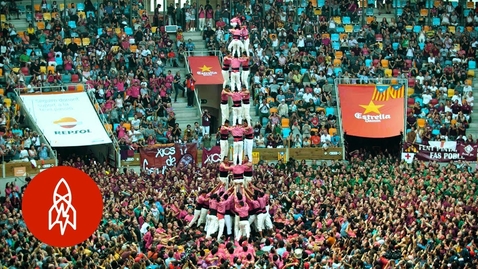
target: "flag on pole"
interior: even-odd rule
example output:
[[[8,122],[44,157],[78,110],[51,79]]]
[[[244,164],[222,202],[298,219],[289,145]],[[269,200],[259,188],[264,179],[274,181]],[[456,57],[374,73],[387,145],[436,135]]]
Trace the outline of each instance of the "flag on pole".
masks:
[[[408,162],[406,163],[410,164],[412,163],[414,159],[415,153],[403,152],[402,153],[401,157],[403,161]]]

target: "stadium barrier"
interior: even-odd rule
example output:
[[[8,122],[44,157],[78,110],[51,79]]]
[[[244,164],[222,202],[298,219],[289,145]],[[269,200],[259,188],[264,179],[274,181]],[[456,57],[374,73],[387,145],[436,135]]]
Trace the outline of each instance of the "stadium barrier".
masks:
[[[255,164],[259,161],[275,161],[282,160],[285,162],[290,158],[297,160],[342,160],[344,159],[342,147],[331,147],[327,149],[321,148],[257,148],[253,149],[253,160]],[[121,167],[136,166],[140,166],[140,153],[135,153],[133,157],[121,161]],[[203,150],[197,150],[197,154],[196,163],[202,164]]]
[[[2,178],[11,177],[20,177],[31,176],[39,173],[45,169],[55,166],[56,160],[54,159],[50,159],[46,160],[36,160],[36,167],[31,161],[27,162],[21,161],[12,161],[7,163],[5,162],[0,166]]]

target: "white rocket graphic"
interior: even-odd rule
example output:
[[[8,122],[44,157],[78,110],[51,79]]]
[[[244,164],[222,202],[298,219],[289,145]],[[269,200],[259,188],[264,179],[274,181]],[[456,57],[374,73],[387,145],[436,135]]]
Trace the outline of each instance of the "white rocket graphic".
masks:
[[[61,234],[63,236],[65,232],[68,225],[74,230],[76,230],[76,210],[72,204],[72,197],[71,190],[68,184],[63,177],[57,184],[53,193],[53,204],[49,211],[49,215],[48,219],[49,223],[49,230],[51,230],[57,225],[59,225]],[[59,193],[59,191],[65,192],[63,191],[66,190],[66,193]]]

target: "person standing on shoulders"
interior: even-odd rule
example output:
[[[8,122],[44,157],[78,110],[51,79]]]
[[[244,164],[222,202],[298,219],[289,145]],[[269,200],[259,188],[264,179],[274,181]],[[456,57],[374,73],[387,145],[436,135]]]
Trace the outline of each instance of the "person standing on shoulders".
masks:
[[[223,127],[222,125],[219,131],[220,137],[221,160],[227,157],[228,156],[229,146],[229,136],[231,128],[229,126],[229,120],[225,120]]]

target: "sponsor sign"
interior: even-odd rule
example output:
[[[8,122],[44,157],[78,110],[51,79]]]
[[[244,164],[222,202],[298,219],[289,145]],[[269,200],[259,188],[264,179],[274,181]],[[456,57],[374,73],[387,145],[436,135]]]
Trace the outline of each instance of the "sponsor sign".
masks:
[[[342,124],[345,132],[349,135],[361,137],[376,138],[381,138],[397,136],[403,131],[405,114],[404,109],[404,86],[400,85],[375,85],[371,84],[363,85],[342,84],[338,86],[339,93],[340,107],[342,114]]]
[[[91,102],[86,92],[73,93],[33,95],[22,95],[21,98],[26,109],[28,111],[39,128],[52,147],[69,147],[95,145],[112,143]]]
[[[196,80],[196,85],[214,85],[223,84],[224,80],[221,70],[219,59],[217,56],[189,56],[188,60],[190,67],[191,72]]]

